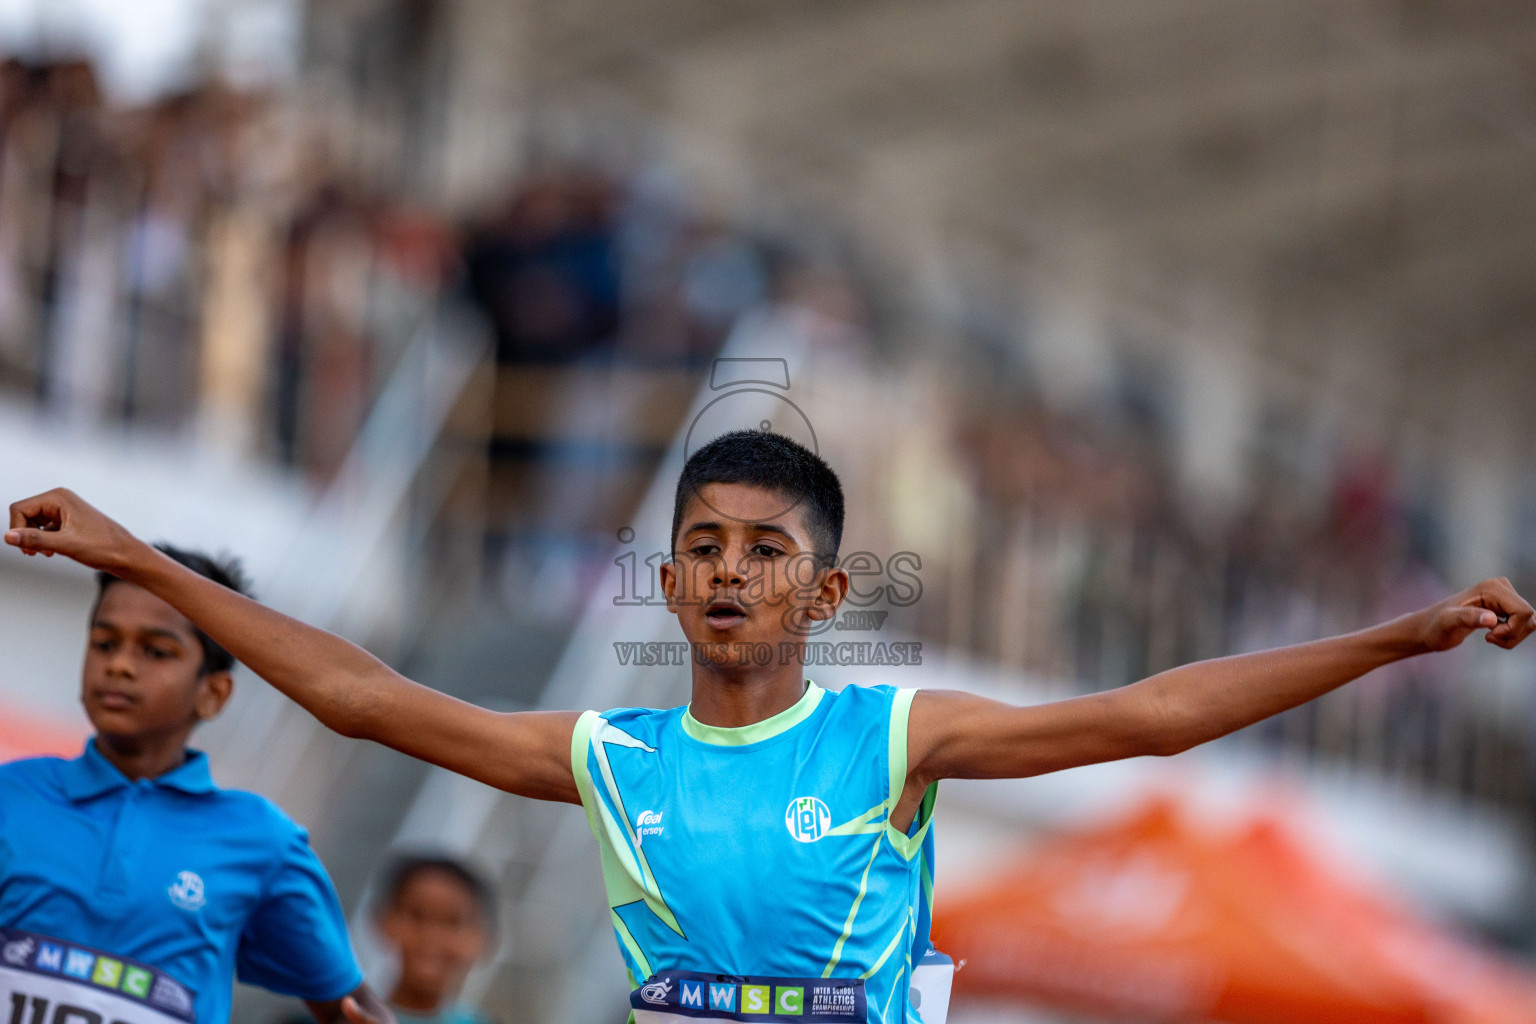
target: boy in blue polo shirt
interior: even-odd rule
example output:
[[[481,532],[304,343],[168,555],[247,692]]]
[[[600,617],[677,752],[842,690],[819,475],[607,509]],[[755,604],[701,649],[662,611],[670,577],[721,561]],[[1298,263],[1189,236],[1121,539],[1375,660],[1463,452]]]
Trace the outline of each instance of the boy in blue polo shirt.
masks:
[[[843,524],[842,487],[826,462],[792,441],[766,431],[740,431],[714,439],[688,458],[676,487],[671,560],[660,571],[666,599],[692,649],[692,702],[681,708],[502,714],[479,708],[404,679],[356,646],[217,587],[157,553],[67,490],[13,503],[6,542],[29,553],[60,553],[132,580],[178,608],[265,679],[343,735],[371,739],[515,794],[581,804],[598,841],[615,934],[635,987],[629,999],[636,1023],[727,1021],[820,1024],[936,1024],[943,1010],[913,982],[926,949],[931,812],[939,779],[1023,777],[1125,757],[1174,754],[1320,696],[1392,660],[1457,646],[1478,630],[1495,646],[1512,649],[1536,628],[1536,613],[1503,578],[1487,580],[1420,611],[1356,632],[1290,647],[1181,666],[1117,690],[1022,708],[963,693],[878,686],[825,691],[806,680],[799,655],[809,635],[836,617],[851,580],[836,558]]]
[[[15,1024],[194,1024],[222,1024],[229,1019],[232,977],[306,1000],[318,1021],[389,1019],[365,985],[352,954],[335,891],[299,827],[261,796],[216,787],[205,754],[185,747],[194,726],[217,715],[231,694],[233,657],[172,607],[138,586],[100,572],[83,669],[81,699],[96,734],[77,759],[39,758],[0,765],[0,1019]],[[232,593],[244,590],[238,566],[161,545],[162,556]]]

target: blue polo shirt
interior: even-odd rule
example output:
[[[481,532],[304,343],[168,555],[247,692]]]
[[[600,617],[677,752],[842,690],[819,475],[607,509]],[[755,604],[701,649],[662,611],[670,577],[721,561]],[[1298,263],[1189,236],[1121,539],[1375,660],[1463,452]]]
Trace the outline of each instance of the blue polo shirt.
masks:
[[[77,759],[39,758],[0,765],[0,928],[48,937],[158,969],[192,991],[192,1010],[198,1024],[223,1024],[229,1019],[232,978],[305,1000],[326,1001],[342,997],[362,983],[334,887],[308,844],[306,832],[266,799],[248,792],[220,790],[212,781],[205,754],[190,750],[184,764],[155,779],[129,780],[89,744]]]

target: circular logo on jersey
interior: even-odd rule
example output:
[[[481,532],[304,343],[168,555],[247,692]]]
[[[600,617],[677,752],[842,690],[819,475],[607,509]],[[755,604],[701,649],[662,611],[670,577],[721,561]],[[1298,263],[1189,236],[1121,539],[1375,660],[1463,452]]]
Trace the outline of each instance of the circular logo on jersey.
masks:
[[[190,912],[195,912],[201,909],[206,903],[203,879],[193,871],[180,871],[177,876],[177,881],[166,890],[171,900],[177,907]]]
[[[831,815],[827,805],[818,798],[812,796],[793,798],[786,811],[785,824],[790,834],[797,842],[808,843],[815,842],[824,836],[830,828]]]

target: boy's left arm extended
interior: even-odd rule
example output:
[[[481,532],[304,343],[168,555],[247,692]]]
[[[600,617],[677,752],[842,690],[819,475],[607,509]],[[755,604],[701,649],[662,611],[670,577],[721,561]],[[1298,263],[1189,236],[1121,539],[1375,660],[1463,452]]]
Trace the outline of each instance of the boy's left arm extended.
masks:
[[[1475,631],[1486,630],[1487,642],[1512,649],[1536,629],[1536,613],[1504,578],[1486,580],[1429,608],[1353,633],[1287,647],[1184,665],[1117,689],[1043,705],[1018,707],[955,691],[921,691],[914,700],[909,723],[909,800],[939,778],[998,778],[1031,776],[1076,766],[1144,755],[1171,755],[1219,737],[1316,698],[1376,668],[1409,656],[1456,647]]]
[[[12,504],[4,542],[29,554],[60,554],[133,583],[164,600],[264,680],[314,715],[324,726],[351,738],[372,740],[508,792],[540,799],[577,803],[581,802],[570,761],[570,743],[577,712],[496,712],[457,699],[405,678],[367,652],[342,638],[281,614],[176,563],[67,490],[58,489]]]

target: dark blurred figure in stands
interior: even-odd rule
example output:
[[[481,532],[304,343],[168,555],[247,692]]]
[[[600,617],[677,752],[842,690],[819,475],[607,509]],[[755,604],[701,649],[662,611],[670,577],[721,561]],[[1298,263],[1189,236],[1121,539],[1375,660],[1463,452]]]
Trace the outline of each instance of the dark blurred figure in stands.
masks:
[[[324,479],[337,469],[361,417],[370,377],[369,354],[361,305],[365,293],[371,229],[365,204],[357,190],[336,177],[323,173],[291,218],[283,244],[282,277],[274,385],[274,429],[279,452],[284,463],[309,467]]]
[[[498,363],[567,363],[611,344],[618,324],[620,279],[614,225],[613,189],[606,181],[593,175],[543,176],[530,179],[516,193],[507,207],[487,224],[471,233],[465,256],[468,289],[476,302],[485,310],[495,334]]]
[[[90,196],[106,146],[101,129],[101,94],[92,65],[82,60],[71,59],[30,66],[8,60],[3,73],[3,96],[0,100],[0,259],[4,260],[0,316],[5,376],[26,382],[39,400],[49,400],[54,390],[61,320]]]

